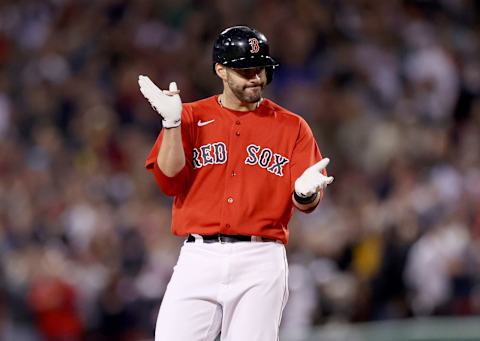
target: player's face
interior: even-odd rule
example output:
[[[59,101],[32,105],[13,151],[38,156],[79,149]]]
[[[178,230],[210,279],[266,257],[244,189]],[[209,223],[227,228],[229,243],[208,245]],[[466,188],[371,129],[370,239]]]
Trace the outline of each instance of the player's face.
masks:
[[[253,103],[258,102],[261,98],[263,89],[265,88],[267,81],[266,73],[264,67],[258,67],[254,68],[240,69],[227,68],[227,78],[226,80],[229,87],[233,93],[241,102],[248,103]]]

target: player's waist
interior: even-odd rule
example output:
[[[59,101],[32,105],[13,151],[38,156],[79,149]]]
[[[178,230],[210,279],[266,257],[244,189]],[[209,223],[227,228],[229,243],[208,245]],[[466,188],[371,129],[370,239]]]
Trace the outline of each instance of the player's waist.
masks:
[[[209,235],[193,234],[189,234],[186,241],[188,243],[192,242],[203,243],[227,243],[248,242],[277,242],[281,243],[282,242],[275,239],[257,236],[241,235],[236,235],[220,234],[216,233],[218,234]]]

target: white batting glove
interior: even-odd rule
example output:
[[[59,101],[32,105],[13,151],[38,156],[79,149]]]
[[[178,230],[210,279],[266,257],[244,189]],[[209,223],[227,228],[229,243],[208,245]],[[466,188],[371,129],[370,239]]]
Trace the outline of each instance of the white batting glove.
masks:
[[[169,90],[161,90],[152,82],[148,76],[139,75],[138,84],[143,95],[149,102],[153,108],[162,118],[163,128],[172,128],[180,126],[181,122],[182,103],[179,95],[179,91],[175,82],[171,82],[169,86]]]
[[[321,172],[328,164],[330,160],[327,158],[323,158],[322,160],[310,167],[306,169],[302,175],[295,181],[295,191],[299,197],[305,198],[309,197],[323,189],[327,187],[327,185],[333,182],[334,178],[331,176],[328,177],[323,175]]]

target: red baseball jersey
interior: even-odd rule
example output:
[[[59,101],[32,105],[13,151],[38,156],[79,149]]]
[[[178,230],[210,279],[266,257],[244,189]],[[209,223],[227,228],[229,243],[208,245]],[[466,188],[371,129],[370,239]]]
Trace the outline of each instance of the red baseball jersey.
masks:
[[[190,233],[203,234],[223,233],[260,236],[279,240],[286,244],[288,240],[288,223],[293,213],[292,195],[295,181],[305,169],[321,160],[321,154],[311,130],[304,119],[265,98],[256,110],[247,112],[231,110],[220,106],[217,95],[195,102],[183,104],[181,131],[186,160],[186,166],[176,175],[170,178],[161,172],[156,161],[163,135],[162,129],[146,161],[146,168],[154,174],[157,184],[165,194],[175,196],[172,211],[172,232],[176,235],[183,236]]]

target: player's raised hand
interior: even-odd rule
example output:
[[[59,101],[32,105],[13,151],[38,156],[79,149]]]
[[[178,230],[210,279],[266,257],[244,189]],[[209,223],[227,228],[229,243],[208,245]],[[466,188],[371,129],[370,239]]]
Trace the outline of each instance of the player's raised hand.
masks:
[[[310,167],[306,169],[302,175],[295,181],[295,191],[298,196],[306,198],[323,189],[334,180],[332,176],[326,176],[322,174],[322,170],[327,166],[330,160],[327,158],[323,158],[322,160]]]
[[[145,98],[149,101],[154,110],[161,115],[164,128],[171,128],[178,127],[181,122],[182,103],[179,95],[179,91],[175,82],[171,82],[169,86],[169,90],[161,90],[152,82],[148,76],[140,75],[138,79],[138,83],[140,87],[140,90]]]

